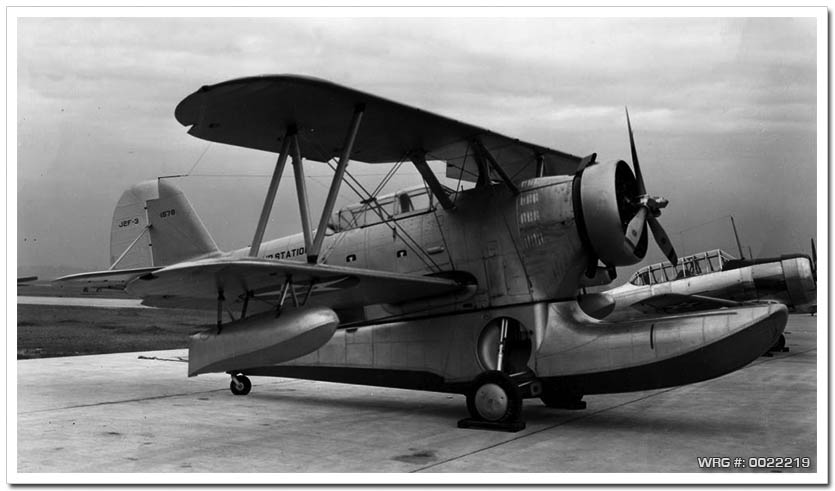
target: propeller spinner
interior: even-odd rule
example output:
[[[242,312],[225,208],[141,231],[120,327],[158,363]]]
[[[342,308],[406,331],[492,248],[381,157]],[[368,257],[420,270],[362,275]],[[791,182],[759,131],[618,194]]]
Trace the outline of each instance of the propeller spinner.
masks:
[[[626,108],[626,115],[630,142],[630,146],[633,166],[638,186],[638,195],[632,203],[640,208],[630,221],[625,232],[625,239],[631,247],[636,248],[641,238],[646,231],[647,222],[655,241],[673,266],[677,268],[678,260],[677,255],[669,238],[657,219],[661,213],[661,209],[667,206],[668,200],[647,194],[640,167],[628,112]]]

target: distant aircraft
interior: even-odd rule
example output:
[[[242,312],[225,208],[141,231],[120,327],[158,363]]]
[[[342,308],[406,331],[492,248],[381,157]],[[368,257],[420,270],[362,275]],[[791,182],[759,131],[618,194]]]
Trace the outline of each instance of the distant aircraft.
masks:
[[[470,417],[458,425],[520,430],[522,399],[539,397],[551,407],[583,408],[583,395],[653,389],[702,381],[737,370],[763,354],[783,332],[787,318],[786,306],[774,304],[746,306],[675,316],[650,316],[623,322],[602,322],[585,315],[575,301],[584,275],[640,261],[647,254],[648,228],[673,264],[677,255],[656,218],[668,202],[646,192],[627,113],[634,175],[627,162],[597,163],[595,153],[583,158],[519,140],[323,80],[289,75],[243,78],[203,87],[180,102],[174,115],[195,137],[279,154],[251,246],[231,252],[221,252],[181,191],[167,178],[134,185],[119,199],[112,222],[110,270],[62,278],[90,286],[123,288],[148,306],[208,309],[217,311],[217,326],[190,338],[188,376],[211,372],[229,372],[233,394],[249,394],[251,376],[277,376],[465,394]],[[424,185],[382,197],[362,190],[363,201],[334,213],[334,205],[350,161],[374,163],[411,161],[423,177]],[[302,228],[301,234],[264,242],[263,235],[288,156],[292,160]],[[303,159],[334,163],[335,172],[318,224],[310,223]],[[426,162],[446,161],[448,177],[475,184],[471,189],[455,191],[443,187]]]
[[[602,293],[581,295],[580,302],[585,312],[594,317],[614,321],[621,321],[642,314],[674,314],[741,305],[745,303],[770,301],[784,304],[793,312],[816,313],[816,270],[812,258],[803,254],[794,254],[771,258],[737,259],[724,251],[717,249],[680,258],[676,269],[667,261],[644,267],[635,272],[626,284]],[[782,334],[773,349],[782,350],[785,346],[785,339]]]

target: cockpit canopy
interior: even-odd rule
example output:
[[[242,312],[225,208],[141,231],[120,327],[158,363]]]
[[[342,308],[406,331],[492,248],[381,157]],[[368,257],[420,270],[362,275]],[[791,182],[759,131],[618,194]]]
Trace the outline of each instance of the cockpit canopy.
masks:
[[[335,231],[339,232],[372,225],[430,211],[434,209],[436,201],[432,193],[424,186],[418,185],[370,200],[346,206],[333,215],[329,227]],[[445,188],[449,195],[453,191]]]
[[[736,258],[722,250],[716,249],[679,258],[679,273],[675,270],[669,262],[663,262],[644,267],[635,272],[630,278],[629,283],[639,286],[658,284],[678,279],[722,271],[725,263]]]

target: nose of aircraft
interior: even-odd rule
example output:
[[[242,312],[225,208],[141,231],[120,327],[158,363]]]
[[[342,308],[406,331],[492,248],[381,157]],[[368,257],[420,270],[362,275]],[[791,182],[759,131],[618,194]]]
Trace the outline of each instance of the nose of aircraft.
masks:
[[[788,290],[789,296],[796,309],[802,310],[812,304],[816,303],[816,283],[812,265],[810,258],[803,256],[782,260],[785,281]]]

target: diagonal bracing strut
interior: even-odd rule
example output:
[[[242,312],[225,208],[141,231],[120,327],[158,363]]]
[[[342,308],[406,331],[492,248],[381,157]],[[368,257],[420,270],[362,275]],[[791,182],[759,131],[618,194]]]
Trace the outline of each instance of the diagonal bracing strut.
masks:
[[[312,247],[307,251],[308,263],[313,264],[317,263],[327,227],[328,221],[333,210],[335,203],[352,150],[362,117],[365,110],[365,106],[361,104],[356,107],[353,116],[349,130],[342,151],[329,191],[316,232]]]

